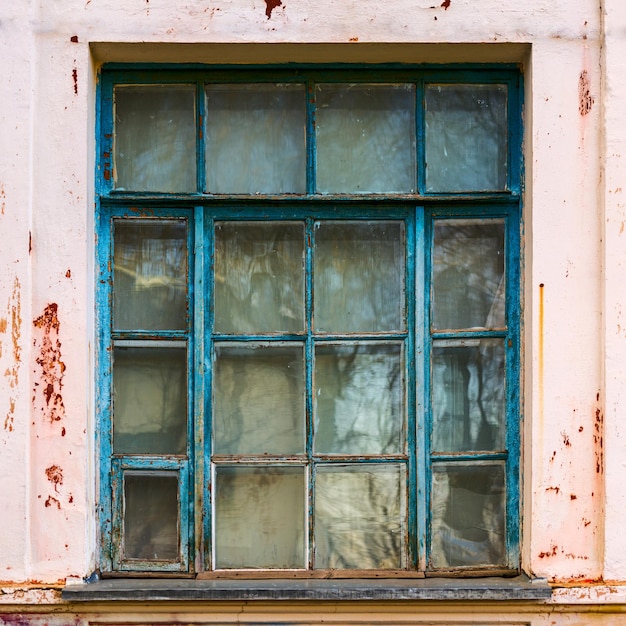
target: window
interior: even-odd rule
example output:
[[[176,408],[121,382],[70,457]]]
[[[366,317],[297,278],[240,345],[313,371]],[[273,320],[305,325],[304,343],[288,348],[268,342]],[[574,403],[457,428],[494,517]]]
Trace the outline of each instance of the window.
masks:
[[[221,68],[103,69],[100,84],[97,188],[98,312],[98,392],[102,569],[106,572],[163,572],[208,576],[256,570],[306,576],[335,574],[404,576],[451,572],[513,572],[519,568],[519,428],[520,76],[514,68],[399,68]]]

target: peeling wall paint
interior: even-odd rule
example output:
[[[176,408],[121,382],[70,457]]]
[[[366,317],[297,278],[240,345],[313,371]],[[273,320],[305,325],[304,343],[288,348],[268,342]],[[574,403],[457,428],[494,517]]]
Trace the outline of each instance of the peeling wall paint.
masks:
[[[44,418],[51,423],[61,421],[65,415],[65,408],[62,395],[63,381],[66,367],[61,358],[61,343],[59,339],[60,322],[58,316],[58,306],[55,302],[48,305],[41,316],[34,320],[33,324],[40,332],[35,334],[33,341],[36,351],[35,361],[40,369],[34,371],[35,379],[33,391],[33,403],[38,404]]]

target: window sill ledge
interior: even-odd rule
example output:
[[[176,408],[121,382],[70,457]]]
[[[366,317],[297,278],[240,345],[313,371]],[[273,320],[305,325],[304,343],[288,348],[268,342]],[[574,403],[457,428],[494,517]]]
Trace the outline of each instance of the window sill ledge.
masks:
[[[551,587],[543,580],[532,581],[523,575],[512,578],[493,578],[460,579],[456,578],[396,579],[382,579],[248,580],[131,579],[108,579],[86,584],[67,585],[62,592],[63,600],[74,602],[113,602],[246,601],[496,601],[529,601],[546,600],[551,597]]]

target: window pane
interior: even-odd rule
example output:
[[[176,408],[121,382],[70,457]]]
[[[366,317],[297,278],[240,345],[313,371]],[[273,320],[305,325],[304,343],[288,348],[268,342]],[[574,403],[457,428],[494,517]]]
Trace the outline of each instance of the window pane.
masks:
[[[301,84],[253,84],[249,85],[211,85],[206,88],[206,168],[207,192],[212,193],[256,194],[306,193],[306,159],[305,138],[306,116],[306,95],[305,86]]]
[[[129,454],[185,454],[187,442],[187,397],[186,352],[184,348],[118,348],[114,349],[113,391],[114,423],[114,452]]]
[[[413,84],[381,85],[321,84],[316,87],[316,120],[317,180],[316,189],[318,193],[407,193],[415,191],[416,181],[415,116],[415,90]]]
[[[166,475],[162,474],[154,475],[127,472],[124,477],[124,558],[129,559],[156,560],[179,560],[178,480],[175,474]]]
[[[504,469],[503,464],[489,464],[458,466],[437,464],[433,468],[432,498],[431,565],[436,568],[463,566],[502,565],[506,563],[505,537],[505,492]]]
[[[114,328],[124,330],[168,330],[185,329],[187,322],[187,259],[186,224],[180,221],[132,220],[116,219],[114,223],[114,299],[113,322]]]
[[[114,131],[115,187],[120,190],[166,192],[196,192],[195,88],[191,86],[153,85],[139,86],[118,86],[115,90],[115,127]]]
[[[215,387],[214,398],[214,452],[220,454],[292,454],[304,452],[305,407],[304,396],[304,358],[302,345],[260,345],[245,346],[217,345],[214,372]]]
[[[315,369],[314,392],[315,424],[314,448],[317,453],[328,454],[387,454],[398,453],[403,450],[403,435],[404,413],[403,407],[404,387],[402,349],[400,344],[362,344],[318,345],[315,351]]]
[[[302,568],[306,567],[305,550],[305,510],[306,506],[305,489],[305,475],[303,467],[231,467],[218,466],[216,471],[215,522],[215,568]]]
[[[426,191],[453,192],[461,191],[502,190],[506,188],[508,139],[507,116],[507,85],[468,85],[427,85],[426,90],[426,109],[425,113],[426,133],[425,143],[426,159]]]
[[[315,566],[319,569],[396,569],[406,567],[406,482],[404,465],[386,463],[384,464],[318,466],[316,475],[315,510]]]
[[[498,219],[481,220],[436,220],[434,225],[433,276],[433,326],[437,329],[482,328],[505,328],[505,299],[504,220]]]
[[[432,446],[434,452],[492,451],[505,449],[506,410],[505,387],[505,359],[503,339],[474,339],[461,341],[438,341],[434,343],[432,355],[432,409],[433,421]]]
[[[215,225],[215,331],[222,333],[241,333],[302,332],[304,324],[304,228],[302,223],[225,222]]]
[[[403,330],[405,326],[405,307],[404,292],[405,258],[404,225],[399,222],[328,222],[316,223],[314,262],[314,318],[316,331],[331,333],[372,332]]]

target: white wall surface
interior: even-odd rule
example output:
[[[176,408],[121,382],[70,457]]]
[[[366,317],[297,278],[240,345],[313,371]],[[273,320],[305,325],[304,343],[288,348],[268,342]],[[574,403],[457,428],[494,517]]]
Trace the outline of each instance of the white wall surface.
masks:
[[[624,481],[626,426],[620,416],[626,401],[626,246],[625,167],[621,154],[626,146],[626,7],[621,0],[598,0],[447,0],[399,0],[391,3],[372,0],[285,0],[268,14],[267,0],[14,0],[0,3],[0,499],[3,509],[0,537],[0,580],[53,582],[87,574],[96,566],[93,380],[93,195],[95,82],[98,65],[107,61],[205,62],[209,63],[307,61],[520,62],[525,76],[524,326],[523,561],[526,572],[556,581],[626,580],[626,533],[621,530],[626,512]]]

